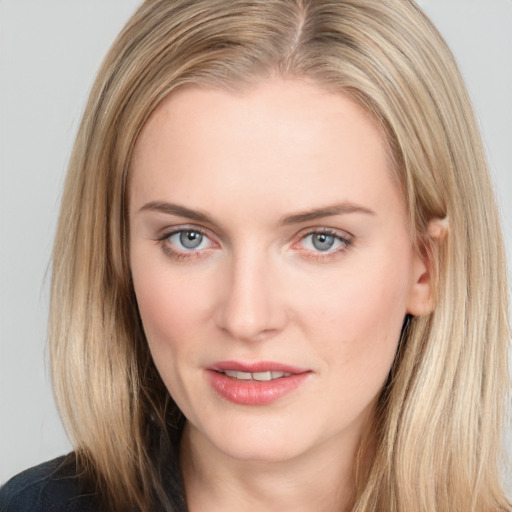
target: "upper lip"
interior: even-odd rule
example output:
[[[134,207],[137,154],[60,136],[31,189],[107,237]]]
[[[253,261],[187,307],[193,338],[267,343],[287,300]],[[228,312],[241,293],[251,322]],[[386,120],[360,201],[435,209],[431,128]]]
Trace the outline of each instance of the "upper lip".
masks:
[[[211,365],[208,369],[216,371],[224,371],[229,370],[249,373],[268,372],[281,372],[293,374],[298,374],[307,372],[307,369],[289,365],[278,362],[267,361],[251,362],[252,363],[235,361],[220,361]]]

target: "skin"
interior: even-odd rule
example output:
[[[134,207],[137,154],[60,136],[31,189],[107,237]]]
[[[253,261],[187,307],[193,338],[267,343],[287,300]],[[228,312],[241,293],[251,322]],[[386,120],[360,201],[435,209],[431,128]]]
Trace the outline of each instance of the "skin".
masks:
[[[403,199],[393,177],[386,140],[370,116],[347,96],[326,91],[308,81],[271,79],[238,94],[190,86],[174,91],[152,114],[136,144],[129,190],[131,267],[136,296],[152,356],[169,391],[188,420],[183,437],[181,462],[190,510],[345,510],[350,502],[354,457],[362,434],[374,412],[376,401],[391,368],[405,314],[420,315],[430,311],[430,283],[428,266],[412,248]],[[268,405],[252,406],[231,403],[214,391],[205,376],[207,366],[226,359],[245,362],[274,361],[306,369],[310,374],[298,388]],[[198,249],[188,250],[180,244],[178,229],[198,230],[205,234]],[[328,229],[335,237],[329,250],[318,250],[311,233]],[[209,217],[197,220],[177,211],[162,211],[161,203],[176,204]],[[323,211],[314,218],[297,217],[299,213],[315,211],[340,204],[343,211]]]

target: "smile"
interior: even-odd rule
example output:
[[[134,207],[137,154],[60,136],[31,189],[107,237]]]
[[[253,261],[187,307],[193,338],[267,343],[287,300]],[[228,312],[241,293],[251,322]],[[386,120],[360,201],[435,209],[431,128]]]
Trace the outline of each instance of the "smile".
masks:
[[[279,363],[272,363],[266,362],[247,364],[225,361],[206,369],[207,380],[217,395],[233,403],[241,405],[260,406],[269,404],[300,388],[308,379],[312,372],[309,370],[293,367]]]

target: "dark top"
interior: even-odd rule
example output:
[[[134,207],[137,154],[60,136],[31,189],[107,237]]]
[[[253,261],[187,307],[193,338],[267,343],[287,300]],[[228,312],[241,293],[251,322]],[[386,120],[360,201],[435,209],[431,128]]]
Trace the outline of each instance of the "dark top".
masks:
[[[60,457],[26,470],[10,479],[0,490],[0,512],[107,512],[108,507],[105,500],[97,492],[92,473],[87,476],[79,467],[76,455],[72,452],[66,456]],[[147,436],[148,450],[151,456],[154,473],[154,487],[150,496],[146,496],[153,512],[187,512],[187,507],[179,463],[179,447],[184,420],[180,412],[165,428],[160,428],[154,420],[148,422]],[[129,509],[134,512],[138,507]]]
[[[82,480],[76,474],[75,458],[70,455],[65,457],[60,457],[26,470],[10,479],[5,485],[0,488],[0,512],[100,512],[101,508],[97,502],[94,493],[90,491]]]

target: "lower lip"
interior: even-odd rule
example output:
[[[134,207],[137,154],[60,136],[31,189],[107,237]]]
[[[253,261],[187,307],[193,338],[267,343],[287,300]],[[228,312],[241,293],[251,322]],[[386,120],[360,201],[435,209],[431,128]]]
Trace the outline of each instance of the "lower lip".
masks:
[[[211,370],[207,370],[207,376],[211,386],[220,396],[235,404],[246,405],[264,405],[269,404],[277,400],[296,389],[309,377],[310,372],[306,372],[276,379],[268,381],[240,380],[235,378],[229,377],[222,373]]]

